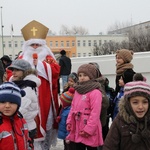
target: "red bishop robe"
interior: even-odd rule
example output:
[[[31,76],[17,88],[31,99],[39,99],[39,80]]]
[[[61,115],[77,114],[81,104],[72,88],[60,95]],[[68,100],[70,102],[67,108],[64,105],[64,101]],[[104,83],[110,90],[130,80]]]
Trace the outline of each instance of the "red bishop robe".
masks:
[[[46,60],[42,61],[44,68],[47,75],[48,80],[47,80],[43,77],[39,75],[38,76],[41,80],[41,84],[39,88],[38,87],[39,105],[39,113],[37,117],[35,119],[37,123],[37,135],[36,140],[43,140],[45,136],[46,132],[46,125],[48,120],[48,116],[50,111],[50,108],[52,108],[54,120],[56,116],[57,115],[59,106],[58,99],[58,83],[57,83],[59,76],[60,71],[60,67],[58,63],[54,60],[54,61],[49,62]],[[49,106],[53,105],[52,106],[52,107]],[[54,125],[53,127],[55,127]]]

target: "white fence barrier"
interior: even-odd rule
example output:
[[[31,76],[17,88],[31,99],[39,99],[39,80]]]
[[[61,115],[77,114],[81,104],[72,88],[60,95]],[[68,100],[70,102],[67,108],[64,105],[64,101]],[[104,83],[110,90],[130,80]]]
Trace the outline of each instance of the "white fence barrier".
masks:
[[[115,87],[115,71],[116,67],[115,56],[114,54],[112,55],[105,55],[97,56],[85,57],[71,58],[72,62],[72,72],[77,72],[78,67],[83,64],[91,62],[95,62],[99,64],[101,73],[106,77],[109,79],[111,88],[112,87]],[[134,53],[132,62],[134,66],[134,71],[138,73],[142,73],[147,79],[147,82],[150,83],[150,52],[137,52],[139,53]]]

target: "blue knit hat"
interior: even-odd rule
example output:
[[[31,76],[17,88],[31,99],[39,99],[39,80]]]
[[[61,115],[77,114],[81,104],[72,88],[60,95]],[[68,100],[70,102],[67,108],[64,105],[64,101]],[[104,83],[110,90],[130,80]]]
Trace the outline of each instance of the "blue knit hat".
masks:
[[[12,82],[4,82],[4,83],[0,85],[0,102],[9,102],[14,103],[18,105],[20,108],[21,102],[21,97],[25,96],[25,91],[20,89],[17,85]]]

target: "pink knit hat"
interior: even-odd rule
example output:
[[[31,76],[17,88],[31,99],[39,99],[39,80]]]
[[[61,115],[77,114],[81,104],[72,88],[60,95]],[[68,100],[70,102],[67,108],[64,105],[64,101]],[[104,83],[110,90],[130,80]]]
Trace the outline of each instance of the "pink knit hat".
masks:
[[[125,84],[124,89],[124,97],[128,99],[128,98],[136,96],[141,96],[145,97],[150,100],[150,85],[143,81],[135,81],[131,82],[127,82],[129,83]]]

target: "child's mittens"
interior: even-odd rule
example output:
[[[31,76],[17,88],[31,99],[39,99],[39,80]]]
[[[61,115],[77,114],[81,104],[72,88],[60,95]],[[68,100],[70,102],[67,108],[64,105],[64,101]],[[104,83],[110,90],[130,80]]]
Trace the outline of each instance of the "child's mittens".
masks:
[[[70,140],[65,139],[67,140],[64,141],[68,144],[70,144]]]
[[[79,131],[81,132],[79,134],[83,137],[88,138],[90,135],[87,133],[83,131]]]
[[[59,123],[61,119],[61,117],[59,115],[56,119],[56,122]]]
[[[66,126],[67,131],[71,131],[71,124],[67,124],[67,128]]]

